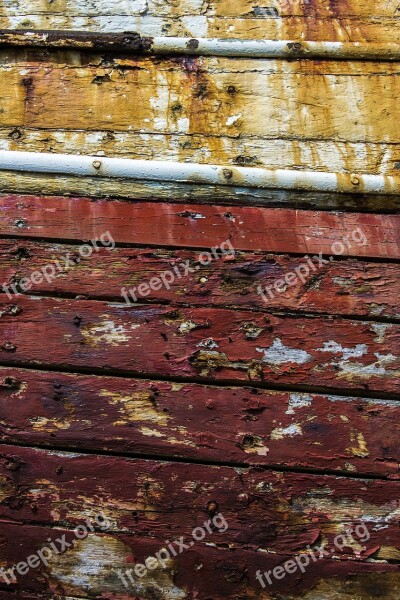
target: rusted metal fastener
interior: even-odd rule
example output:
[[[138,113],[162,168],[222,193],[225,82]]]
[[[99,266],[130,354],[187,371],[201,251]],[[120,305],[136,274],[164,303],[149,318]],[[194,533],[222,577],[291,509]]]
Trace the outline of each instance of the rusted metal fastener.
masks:
[[[93,164],[92,162],[94,168],[96,169],[100,169],[102,164],[103,163],[99,160],[95,160],[94,162],[93,160]]]
[[[351,183],[356,186],[360,184],[360,179],[357,175],[353,174],[351,176]]]
[[[2,347],[1,347],[3,351],[10,352],[15,352],[17,348],[16,347],[15,345],[8,341],[4,342],[6,343],[3,343]]]

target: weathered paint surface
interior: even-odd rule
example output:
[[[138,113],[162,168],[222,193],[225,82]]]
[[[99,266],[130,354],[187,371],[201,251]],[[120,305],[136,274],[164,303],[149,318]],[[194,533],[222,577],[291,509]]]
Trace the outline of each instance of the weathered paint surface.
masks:
[[[260,383],[276,382],[280,384],[300,385],[394,393],[400,391],[400,325],[355,321],[344,319],[295,317],[213,308],[173,309],[159,306],[139,307],[83,300],[19,298],[14,304],[3,293],[0,303],[2,314],[0,321],[0,356],[3,364],[60,367],[71,369],[80,367],[155,376],[181,377],[220,381],[250,381]],[[44,337],[47,341],[45,346],[40,342]]]
[[[400,253],[400,215],[391,215],[302,211],[252,207],[200,206],[193,204],[109,201],[101,200],[93,201],[87,198],[45,197],[0,195],[0,225],[2,234],[28,238],[45,238],[79,240],[91,240],[109,230],[117,243],[151,244],[155,246],[182,246],[209,249],[229,240],[236,250],[291,252],[302,254],[334,254],[335,242],[341,242],[347,236],[343,256],[351,256],[385,258],[397,258]],[[360,229],[363,233],[367,243],[356,243],[353,237],[355,231]]]
[[[288,556],[280,553],[269,554],[250,550],[245,547],[219,547],[211,542],[209,546],[194,547],[169,563],[165,569],[149,572],[144,579],[125,588],[115,572],[115,568],[125,570],[155,554],[166,543],[161,535],[152,540],[130,534],[113,534],[91,534],[89,538],[77,544],[70,552],[52,560],[47,568],[28,576],[21,577],[18,583],[10,586],[26,600],[39,597],[67,600],[78,600],[82,598],[105,597],[120,600],[138,598],[145,600],[188,600],[196,595],[200,600],[211,598],[218,600],[229,598],[236,600],[257,598],[261,600],[280,600],[283,594],[286,600],[342,600],[346,597],[367,600],[376,600],[376,590],[382,591],[379,597],[385,600],[391,600],[400,588],[398,566],[380,561],[369,562],[357,560],[323,560],[311,565],[304,576],[277,583],[267,591],[263,591],[255,578],[256,570],[267,571],[282,563]],[[6,523],[3,529],[3,540],[9,544],[6,557],[8,564],[15,564],[27,558],[20,546],[40,549],[51,539],[64,535],[67,543],[72,543],[74,536],[70,530]],[[3,591],[2,600],[11,600],[12,596]]]
[[[342,173],[397,174],[399,166],[400,121],[396,118],[397,108],[399,63],[350,61],[270,60],[187,57],[167,58],[152,58],[71,51],[45,51],[30,49],[2,49],[0,53],[0,145],[3,149],[73,153],[104,153],[109,156],[238,165],[243,166],[324,170]]]
[[[288,468],[304,468],[395,477],[399,477],[400,447],[400,404],[392,401],[342,397],[311,393],[277,392],[257,388],[223,387],[110,377],[102,377],[6,368],[0,368],[0,392],[1,414],[0,438],[3,443],[17,443],[27,445],[53,445],[70,449],[112,451],[127,454],[172,457],[202,461],[276,466]],[[383,445],[382,431],[386,432]]]
[[[146,35],[161,35],[273,39],[299,39],[373,41],[398,40],[398,2],[394,0],[381,0],[373,5],[357,0],[338,2],[314,0],[309,2],[280,0],[271,0],[267,3],[258,4],[247,0],[225,1],[209,0],[180,0],[175,2],[159,0],[134,0],[130,2],[96,0],[92,2],[85,0],[75,0],[66,4],[60,0],[48,4],[42,0],[19,0],[15,2],[4,0],[0,12],[0,27],[16,29],[23,28],[99,31],[139,31]]]
[[[93,521],[101,508],[112,532],[130,533],[134,528],[137,537],[159,539],[165,536],[190,535],[192,529],[217,511],[223,513],[230,527],[224,532],[208,532],[202,543],[213,542],[217,546],[246,547],[254,550],[273,551],[289,556],[304,548],[306,544],[322,538],[324,547],[332,549],[332,539],[351,524],[369,520],[371,537],[360,550],[351,546],[335,551],[337,558],[365,559],[372,554],[372,558],[391,559],[399,555],[395,547],[399,545],[398,511],[399,482],[310,475],[225,467],[218,467],[79,454],[72,454],[4,445],[1,454],[1,472],[9,487],[4,492],[5,501],[0,506],[1,519],[15,522],[44,523],[54,526],[74,527],[88,517]],[[95,521],[94,528],[102,531]]]
[[[88,598],[163,600],[376,600],[392,600],[400,595],[399,478],[399,409],[400,353],[399,298],[400,216],[386,213],[399,210],[399,199],[358,195],[319,194],[118,181],[0,172],[0,189],[18,194],[0,197],[0,233],[13,239],[0,239],[0,283],[18,283],[37,269],[109,230],[120,247],[76,262],[52,283],[42,282],[29,291],[36,296],[0,297],[0,565],[9,568],[62,534],[72,543],[74,526],[103,512],[112,526],[106,531],[97,530],[10,586],[0,582],[0,600],[76,600]],[[142,57],[106,51],[113,40],[106,35],[98,50],[1,49],[0,54],[0,149],[221,164],[243,166],[391,175],[399,173],[398,63]],[[110,2],[5,0],[0,7],[0,27],[57,28],[99,31],[138,31],[142,35],[399,43],[398,3],[380,0],[373,6],[360,0],[311,2],[274,0],[261,7],[248,0],[199,0]],[[187,535],[220,510],[230,525],[226,532],[215,532],[127,590],[115,573],[160,551],[167,541]],[[335,259],[306,280],[263,302],[255,287],[271,285],[303,263],[305,254],[333,254],[332,244],[350,236],[360,227],[368,242],[345,249],[346,260]],[[198,273],[146,297],[147,306],[123,306],[119,287],[134,287],[187,260]],[[308,547],[321,544],[328,556],[265,590],[255,579],[256,570],[268,571]],[[208,250],[229,238],[238,254],[204,267],[196,263],[198,249]],[[370,540],[334,549],[334,536],[363,521],[370,529]],[[43,193],[88,196],[92,198],[43,197]],[[140,41],[129,35],[129,50]],[[327,212],[334,207],[356,212]]]
[[[49,152],[73,154],[83,148],[88,155],[104,153],[108,156],[134,159],[179,161],[206,164],[212,160],[218,164],[304,170],[309,169],[321,171],[344,172],[348,171],[370,174],[377,174],[399,176],[400,146],[396,144],[390,144],[321,140],[313,141],[258,137],[205,137],[197,134],[175,133],[166,135],[160,134],[130,132],[84,131],[33,129],[21,127],[0,127],[0,150],[40,152]],[[358,197],[358,209],[364,207]],[[197,195],[201,198],[202,190],[197,190]],[[327,209],[329,199],[323,201]],[[63,188],[70,190],[71,184]],[[99,185],[93,181],[92,186]]]
[[[233,306],[254,309],[280,309],[313,313],[332,313],[349,316],[356,315],[377,318],[400,319],[400,265],[393,263],[375,263],[354,259],[329,261],[321,266],[315,258],[312,264],[316,267],[303,281],[298,277],[294,284],[279,292],[273,286],[289,273],[296,272],[305,262],[304,257],[282,256],[264,253],[236,252],[234,256],[221,257],[208,266],[202,265],[194,277],[185,273],[184,264],[198,264],[199,250],[172,250],[149,248],[116,248],[112,250],[101,247],[89,257],[79,257],[80,261],[60,262],[65,268],[48,281],[43,277],[27,293],[38,295],[83,295],[95,299],[122,300],[121,288],[131,289],[177,267],[181,276],[159,290],[151,290],[140,302],[165,302],[177,305],[196,305]],[[57,243],[47,243],[23,239],[0,241],[0,282],[8,285],[16,284],[53,261],[77,255],[80,246]],[[261,284],[265,301],[257,290]]]
[[[124,179],[113,179],[105,177],[80,177],[57,175],[51,175],[23,172],[0,171],[0,185],[3,192],[23,194],[74,196],[101,198],[121,198],[128,199],[137,198],[171,202],[172,197],[176,203],[194,202],[214,204],[217,197],[219,205],[233,205],[250,204],[254,206],[285,207],[295,207],[299,209],[315,209],[325,211],[340,209],[385,214],[400,210],[400,196],[390,195],[331,193],[320,193],[300,191],[239,187],[163,182],[139,181]]]
[[[105,58],[100,55],[61,51],[52,52],[49,59],[37,50],[1,50],[0,57],[0,80],[3,111],[0,116],[0,126],[61,130],[124,131],[148,134],[195,134],[212,137],[215,145],[219,138],[234,137],[249,137],[334,140],[344,142],[400,143],[400,130],[396,119],[399,63],[348,61],[295,61],[191,57],[164,59],[123,56]]]

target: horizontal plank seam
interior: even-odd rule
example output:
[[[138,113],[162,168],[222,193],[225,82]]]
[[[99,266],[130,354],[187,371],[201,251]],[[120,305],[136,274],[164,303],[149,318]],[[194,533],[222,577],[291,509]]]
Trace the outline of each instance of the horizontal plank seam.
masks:
[[[228,304],[221,299],[221,304],[212,303],[216,311],[222,310],[243,311],[256,314],[263,313],[270,314],[282,318],[292,318],[296,319],[300,318],[317,319],[335,319],[355,321],[366,323],[382,323],[396,325],[400,325],[400,318],[395,317],[375,316],[349,313],[319,312],[312,312],[305,310],[298,310],[275,307],[251,306],[247,306],[232,304]],[[18,299],[28,298],[32,298],[36,299],[41,298],[58,300],[59,299],[82,301],[100,302],[114,305],[118,308],[123,308],[127,306],[125,302],[121,300],[121,297],[98,296],[90,294],[83,294],[78,299],[76,293],[60,292],[55,293],[51,292],[39,292],[35,293],[22,293],[18,296],[14,296],[9,303],[18,303]],[[189,304],[176,299],[170,300],[162,300],[158,299],[150,300],[143,298],[132,306],[136,308],[151,307],[208,308],[210,304],[198,302],[191,300]],[[6,295],[0,292],[0,301],[5,300]]]
[[[1,233],[0,241],[14,240],[19,243],[29,242],[34,241],[38,242],[74,245],[78,247],[89,239],[80,238],[60,238],[37,236],[35,234],[29,235],[24,231],[25,235],[7,234]],[[400,264],[400,258],[383,257],[355,256],[336,255],[331,263],[346,261],[350,259],[356,260],[364,263],[391,264]],[[209,245],[199,246],[170,245],[157,243],[155,244],[147,243],[146,248],[151,249],[196,251],[209,250]],[[260,256],[272,255],[274,256],[305,257],[304,252],[282,252],[282,250],[262,250],[253,252]],[[139,243],[123,243],[115,241],[115,248],[128,249],[139,249],[143,248],[143,242]],[[385,216],[397,216],[400,212],[398,213],[385,213]],[[251,250],[238,250],[238,252],[246,253],[251,252]],[[190,205],[201,205],[201,203],[194,201]],[[63,199],[73,198],[75,196],[64,196]],[[138,204],[142,201],[133,200],[132,203]],[[354,213],[354,210],[346,211],[347,214]],[[19,200],[23,200],[25,196],[19,196]],[[337,213],[336,209],[327,211]],[[320,255],[323,257],[329,255],[329,253]],[[310,211],[310,208],[304,208],[305,211]],[[248,203],[242,207],[250,207]],[[292,210],[301,210],[294,207]],[[356,214],[371,214],[370,213],[358,213]],[[230,206],[233,204],[229,203],[225,206]],[[265,206],[257,208],[270,208]],[[284,209],[291,209],[291,207],[285,207]],[[187,199],[183,204],[188,204]],[[148,199],[141,202],[146,203]],[[165,201],[160,200],[161,203],[165,203]]]
[[[136,134],[142,136],[149,136],[162,138],[169,137],[194,137],[211,139],[254,140],[281,141],[298,142],[304,144],[317,142],[321,144],[340,143],[351,145],[361,144],[371,146],[400,147],[400,142],[395,142],[378,140],[374,141],[362,139],[350,140],[346,138],[336,137],[329,138],[313,137],[300,137],[282,134],[278,137],[275,135],[258,135],[249,133],[231,134],[217,134],[210,131],[206,134],[199,132],[169,132],[171,131],[161,132],[149,131],[144,133],[139,129],[121,130],[117,130],[110,128],[95,129],[88,127],[84,129],[74,129],[55,127],[30,127],[23,125],[10,125],[6,126],[2,125],[0,128],[0,133],[5,132],[12,132],[16,130],[38,133],[58,132],[77,133],[112,133],[117,136],[120,135],[128,135]],[[234,163],[230,166],[239,166]],[[321,170],[316,170],[316,172],[324,172]]]
[[[284,473],[297,473],[313,475],[322,477],[331,476],[340,478],[362,480],[367,481],[371,479],[389,481],[397,481],[390,476],[377,475],[376,473],[362,473],[358,474],[342,470],[324,469],[316,469],[305,467],[298,467],[275,464],[244,463],[233,461],[216,461],[204,459],[173,457],[126,451],[125,453],[111,450],[110,451],[102,450],[83,449],[72,444],[69,446],[54,444],[37,444],[27,445],[21,442],[14,441],[10,442],[5,440],[0,442],[0,457],[4,447],[10,447],[48,451],[66,452],[66,455],[78,453],[83,456],[106,456],[115,457],[128,460],[143,460],[156,461],[164,463],[170,463],[193,464],[202,466],[219,467],[238,468],[249,471],[274,471]]]
[[[365,389],[345,388],[338,388],[326,386],[314,386],[308,385],[275,383],[267,380],[262,381],[229,379],[217,380],[207,377],[173,376],[157,373],[149,373],[141,371],[111,368],[101,368],[80,366],[66,367],[62,365],[53,365],[45,363],[40,364],[23,361],[7,361],[3,359],[0,362],[0,368],[24,369],[39,372],[52,372],[68,374],[103,376],[128,379],[146,380],[162,382],[204,385],[210,385],[215,387],[244,388],[255,388],[272,391],[285,392],[293,392],[337,396],[345,398],[350,398],[372,400],[386,400],[400,402],[399,394],[380,390],[370,391]]]
[[[337,142],[350,145],[360,144],[371,145],[384,145],[386,148],[391,146],[400,148],[400,142],[382,141],[367,141],[364,139],[354,140],[334,138],[308,137],[298,137],[284,134],[279,136],[266,134],[258,135],[250,133],[230,134],[220,134],[210,131],[205,137],[214,139],[225,138],[230,138],[234,140],[241,139],[249,139],[275,141],[287,141],[300,142],[305,144],[309,142],[317,142],[321,144],[329,144],[333,142]],[[112,133],[116,135],[131,135],[135,133],[135,129],[125,130],[116,130],[111,128],[103,127],[95,129],[88,128],[82,129],[78,128],[74,129],[69,129],[57,127],[42,127],[44,126],[33,127],[26,125],[0,125],[0,133],[12,132],[16,130],[37,133],[44,133],[53,132],[57,133],[65,131],[69,133],[71,132],[82,134],[95,132],[102,133]],[[194,137],[205,138],[204,134],[193,132],[164,132],[151,131],[144,133],[139,128],[136,132],[139,136],[168,137]],[[23,140],[19,140],[21,144]]]

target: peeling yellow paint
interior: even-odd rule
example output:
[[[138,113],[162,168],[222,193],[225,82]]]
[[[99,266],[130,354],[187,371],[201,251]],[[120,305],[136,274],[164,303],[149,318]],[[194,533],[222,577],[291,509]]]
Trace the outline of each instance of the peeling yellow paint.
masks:
[[[167,426],[171,418],[168,414],[158,409],[152,400],[152,393],[145,390],[134,392],[124,395],[119,393],[111,392],[106,389],[100,390],[100,396],[108,398],[110,404],[118,407],[119,411],[123,418],[116,422],[119,424],[124,425],[130,422],[148,422],[163,426]]]
[[[361,432],[356,434],[353,431],[351,434],[351,442],[357,441],[358,445],[359,446],[347,448],[347,450],[355,456],[362,458],[369,456],[369,453],[364,436]]]

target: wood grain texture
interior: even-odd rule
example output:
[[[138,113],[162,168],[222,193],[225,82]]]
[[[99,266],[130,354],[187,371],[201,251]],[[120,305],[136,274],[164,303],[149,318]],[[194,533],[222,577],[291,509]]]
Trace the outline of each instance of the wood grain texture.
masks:
[[[153,246],[184,246],[195,248],[209,249],[230,240],[235,250],[282,252],[292,252],[302,254],[317,254],[321,252],[329,257],[337,247],[332,245],[347,237],[349,241],[343,250],[343,256],[398,258],[400,254],[400,215],[391,215],[303,211],[249,207],[231,207],[172,203],[108,201],[104,200],[93,201],[87,198],[43,197],[12,195],[0,195],[0,225],[2,234],[30,238],[45,238],[77,240],[91,240],[109,230],[116,243],[148,244],[150,239]],[[353,241],[354,232],[360,228],[367,241],[364,246]]]
[[[147,134],[175,134],[211,136],[210,155],[218,153],[218,137],[221,149],[225,138],[253,137],[304,140],[314,139],[358,143],[400,143],[400,129],[396,99],[399,94],[399,63],[348,61],[273,60],[190,57],[163,59],[121,56],[113,59],[84,53],[60,51],[44,55],[38,51],[13,49],[0,52],[0,97],[3,109],[0,115],[0,126],[42,129],[99,131],[103,130]]]
[[[12,304],[3,293],[0,304],[1,311],[0,332],[1,339],[0,360],[7,365],[55,366],[70,369],[83,368],[162,377],[188,377],[207,381],[273,383],[341,389],[397,393],[400,388],[400,326],[343,319],[294,317],[214,308],[174,309],[154,306],[138,307],[94,301],[20,298]]]
[[[124,569],[158,551],[169,541],[182,538],[187,544],[192,538],[193,528],[200,526],[218,512],[224,516],[228,529],[215,530],[167,564],[160,582],[160,573],[149,574],[140,593],[140,598],[190,598],[194,588],[201,599],[212,598],[271,598],[269,590],[263,591],[254,576],[258,568],[264,571],[307,549],[307,545],[321,546],[326,553],[325,558],[313,563],[304,575],[298,573],[271,587],[272,597],[278,599],[283,591],[299,598],[340,598],[350,571],[351,591],[364,589],[363,598],[373,598],[365,583],[375,581],[385,586],[387,599],[399,585],[398,565],[385,562],[399,560],[398,498],[400,490],[399,483],[337,477],[282,473],[187,464],[153,462],[92,455],[84,455],[2,446],[0,470],[3,483],[0,510],[3,540],[1,559],[4,566],[11,566],[65,533],[69,543],[75,537],[69,529],[101,514],[110,526],[104,533],[94,522],[96,530],[60,555],[50,558],[48,566],[17,580],[11,588],[32,592],[49,591],[86,597],[96,597],[105,592],[116,598],[124,591],[116,576],[116,569]],[[370,538],[361,544],[357,540],[341,550],[334,546],[334,538],[365,519]],[[198,562],[204,566],[200,577],[196,573]],[[170,594],[172,584],[178,589],[179,596]],[[140,590],[134,587],[124,598]]]
[[[85,154],[93,155],[105,153],[106,156],[135,159],[180,161],[207,164],[212,160],[215,164],[284,169],[327,171],[343,173],[349,171],[369,174],[398,175],[400,162],[400,145],[390,144],[321,140],[308,140],[272,139],[261,136],[221,137],[210,134],[205,139],[203,135],[178,133],[173,134],[99,131],[76,131],[60,129],[31,129],[23,127],[0,127],[0,150],[39,152],[52,152],[64,154],[73,154],[84,149]],[[358,208],[363,208],[361,199],[358,204]]]
[[[321,193],[268,189],[245,188],[233,186],[199,185],[179,183],[141,181],[92,177],[81,178],[72,176],[48,175],[22,172],[0,171],[0,192],[24,194],[67,196],[80,196],[96,198],[119,198],[128,199],[137,198],[155,201],[193,202],[214,204],[217,197],[219,205],[237,205],[250,204],[254,206],[285,207],[293,207],[299,209],[336,210],[378,213],[382,214],[400,211],[400,196],[367,194]]]
[[[288,392],[275,392],[257,388],[222,387],[109,377],[88,376],[7,368],[0,368],[0,438],[2,442],[65,448],[71,450],[110,451],[128,455],[178,458],[226,464],[230,463],[274,466],[289,469],[299,468],[375,475],[381,477],[399,477],[400,448],[400,402]]]
[[[115,248],[111,250],[100,246],[90,257],[80,257],[77,245],[22,240],[0,240],[0,285],[17,284],[17,290],[23,292],[19,282],[58,260],[75,257],[69,264],[61,262],[64,268],[48,280],[43,275],[27,293],[38,295],[83,295],[96,299],[121,300],[121,289],[137,287],[176,267],[181,276],[159,290],[149,288],[149,295],[140,298],[140,302],[159,302],[193,306],[232,306],[258,310],[275,309],[314,313],[345,315],[357,315],[372,318],[400,319],[400,265],[393,263],[373,263],[355,259],[335,260],[322,266],[314,259],[315,272],[311,269],[304,281],[297,277],[294,284],[279,293],[274,286],[289,273],[293,273],[304,264],[305,258],[261,253],[237,252],[232,256],[215,260],[208,266],[202,265],[196,274],[185,274],[184,264],[194,265],[199,259],[199,250],[171,250],[148,248]],[[259,294],[259,285],[265,296]]]
[[[18,576],[17,583],[9,586],[14,592],[0,590],[0,599],[7,600],[17,597],[26,600],[37,600],[37,597],[61,600],[78,600],[82,598],[100,599],[106,597],[114,600],[128,600],[134,598],[146,600],[188,600],[194,596],[200,600],[246,599],[281,600],[284,594],[285,600],[342,600],[347,597],[374,600],[378,589],[382,600],[391,600],[400,588],[398,566],[381,561],[321,560],[310,565],[304,576],[295,575],[277,583],[264,591],[255,578],[256,570],[267,571],[284,562],[287,556],[279,553],[268,554],[235,547],[226,547],[222,541],[205,547],[196,545],[168,562],[165,568],[148,571],[144,577],[125,587],[115,571],[121,569],[123,573],[158,553],[166,541],[157,533],[154,539],[146,539],[130,534],[99,533],[91,534],[86,540],[77,541],[72,531],[62,528],[55,530],[49,527],[4,523],[2,540],[8,545],[3,555],[10,566],[26,559],[32,551],[37,551],[47,544],[63,537],[69,545],[75,540],[75,547],[50,560],[48,567],[32,571],[26,576]]]
[[[0,509],[1,520],[74,528],[86,518],[92,519],[101,512],[109,522],[111,531],[133,533],[136,538],[150,538],[190,536],[192,529],[217,512],[222,512],[230,527],[224,532],[215,532],[215,543],[273,552],[289,556],[320,540],[325,548],[332,548],[333,537],[369,515],[371,538],[362,549],[351,546],[335,551],[338,558],[364,559],[373,554],[372,558],[398,560],[400,553],[396,548],[400,543],[398,507],[400,485],[399,481],[385,481],[307,474],[284,473],[257,469],[209,466],[104,456],[66,453],[2,445],[0,457],[0,472],[4,484]],[[211,542],[214,534],[208,532],[202,543]]]
[[[373,6],[354,0],[344,2],[312,1],[307,3],[300,1],[274,0],[260,4],[246,0],[232,2],[213,0],[184,0],[164,2],[160,0],[137,0],[130,2],[122,2],[115,0],[111,2],[75,0],[66,4],[60,0],[50,4],[37,0],[33,1],[21,0],[14,2],[6,0],[0,9],[0,24],[1,28],[74,29],[97,31],[137,31],[145,35],[164,35],[187,36],[283,39],[307,39],[349,41],[398,41],[398,2],[394,0],[381,0]]]

